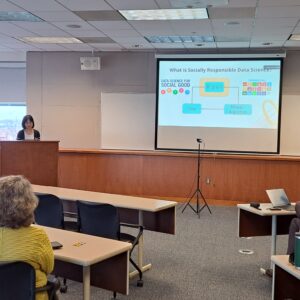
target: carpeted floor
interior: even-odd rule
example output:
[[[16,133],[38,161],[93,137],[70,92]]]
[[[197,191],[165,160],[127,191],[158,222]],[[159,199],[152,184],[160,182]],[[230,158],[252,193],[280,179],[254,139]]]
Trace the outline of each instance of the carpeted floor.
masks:
[[[207,209],[202,210],[200,220],[188,207],[182,215],[181,210],[177,210],[176,228],[177,232],[175,236],[145,231],[145,263],[151,262],[153,267],[150,271],[144,273],[144,288],[136,287],[136,279],[130,280],[130,296],[118,295],[117,299],[166,299],[170,300],[195,299],[213,299],[232,300],[237,299],[250,300],[271,299],[271,279],[260,274],[260,267],[269,267],[270,259],[271,237],[258,237],[250,239],[241,239],[237,237],[238,229],[237,207],[211,207],[213,213],[211,216]],[[68,280],[68,293],[60,295],[60,299],[68,299],[73,300],[82,299],[82,285]],[[91,299],[112,299],[112,293],[101,289],[92,287],[91,292]],[[286,252],[287,236],[278,238],[277,252],[282,254]],[[242,248],[255,250],[253,255],[244,255],[237,251]]]

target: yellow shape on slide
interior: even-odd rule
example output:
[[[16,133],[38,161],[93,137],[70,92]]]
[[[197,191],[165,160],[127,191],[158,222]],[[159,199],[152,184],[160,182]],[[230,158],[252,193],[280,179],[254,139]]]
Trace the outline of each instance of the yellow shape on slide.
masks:
[[[200,79],[200,84],[199,88],[200,92],[200,96],[211,97],[225,97],[229,95],[229,92],[230,82],[229,78],[204,78]]]
[[[263,108],[263,114],[268,124],[272,126],[276,126],[278,121],[277,119],[278,115],[278,106],[271,100],[264,100],[262,104]]]

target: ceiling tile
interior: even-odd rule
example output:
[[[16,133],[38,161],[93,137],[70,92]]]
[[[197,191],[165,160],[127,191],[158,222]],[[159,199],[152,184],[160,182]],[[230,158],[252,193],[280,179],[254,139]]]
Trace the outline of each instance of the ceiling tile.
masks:
[[[254,22],[254,19],[213,19],[215,20],[211,20],[211,21],[213,28],[223,28],[229,31],[233,30],[237,30],[239,28],[246,28],[250,31],[253,26]],[[235,24],[230,24],[230,23],[234,23]]]
[[[21,28],[9,22],[5,22],[4,21],[0,22],[0,33],[2,33],[8,36],[16,37],[29,36],[31,35],[31,32]]]
[[[110,10],[114,9],[103,0],[56,0],[60,3],[69,9],[73,11],[77,11],[86,10],[90,11],[97,10]]]
[[[229,0],[229,5],[227,6],[232,7],[256,7],[256,4],[257,0]]]
[[[149,43],[142,37],[115,37],[112,39],[118,43],[137,44]]]
[[[256,18],[278,18],[282,17],[287,18],[299,18],[300,14],[300,5],[298,6],[286,6],[266,7],[257,7],[256,12]]]
[[[111,43],[115,42],[109,37],[79,37],[80,36],[76,37],[84,43],[93,44],[103,43],[104,44]]]
[[[258,6],[291,6],[300,5],[299,2],[299,0],[259,0],[258,2]]]
[[[51,24],[50,24],[46,22],[35,22],[17,21],[13,21],[9,23],[12,24],[13,24],[26,30],[28,30],[34,32],[34,30],[38,30],[42,29],[44,30],[49,29],[57,29],[56,27]]]
[[[168,32],[173,33],[173,30],[170,22],[168,21],[130,21],[129,23],[138,31],[142,33],[144,32],[151,31],[159,32]]]
[[[252,42],[251,40],[250,45],[250,47],[253,48],[276,48],[281,47],[283,46],[283,42],[281,42],[275,41],[269,43],[271,43],[270,45],[266,45],[262,42]]]
[[[139,0],[106,0],[107,3],[111,5],[114,9],[121,10],[132,10],[151,9],[157,9],[159,8],[155,2],[154,0],[143,0],[145,1]]]
[[[242,8],[236,7],[209,7],[208,10],[208,14],[210,19],[242,19],[247,18],[247,19],[256,17],[255,16],[255,8],[253,7],[240,7]]]
[[[100,50],[107,51],[121,51],[121,50],[123,47],[119,45],[114,43],[115,44],[90,44],[92,47]]]
[[[11,2],[25,9],[26,10],[33,12],[36,11],[64,11],[67,9],[54,0],[11,0]]]
[[[255,19],[255,27],[264,27],[269,26],[274,28],[281,27],[285,27],[287,26],[294,27],[297,23],[299,19],[300,18],[278,18],[272,17],[274,18],[263,18]]]
[[[74,11],[74,13],[82,19],[86,21],[114,21],[125,20],[124,18],[119,12],[111,10],[101,11],[97,10],[99,11]]]
[[[281,27],[277,28],[267,27],[261,27],[257,28],[255,27],[252,34],[254,35],[252,36],[262,36],[279,35],[287,35],[287,36],[291,34],[293,30],[293,27]]]
[[[34,12],[35,15],[46,21],[53,22],[57,22],[61,21],[68,22],[80,22],[84,21],[79,17],[73,13],[69,11],[37,11],[39,12]]]
[[[101,32],[97,30],[78,30],[70,32],[73,36],[88,37],[105,37],[106,35]]]
[[[34,44],[36,47],[42,50],[51,51],[65,51],[69,49],[67,49],[61,45],[59,44],[44,44],[40,43],[38,44]]]
[[[126,49],[133,49],[139,51],[139,50],[148,49],[152,49],[155,48],[151,45],[153,44],[148,43],[142,44],[138,43],[140,44],[128,43],[120,43],[121,46]]]
[[[172,7],[169,0],[156,0],[156,2],[158,6],[158,8],[163,9],[168,9],[172,8]]]
[[[20,11],[24,11],[25,10],[7,1],[3,0],[1,0],[0,3],[0,11],[9,11],[13,12],[12,11],[16,12]]]
[[[132,26],[126,21],[89,21],[88,23],[94,26],[102,31],[107,29],[110,30],[121,30],[132,29]]]
[[[282,35],[270,35],[254,36],[254,34],[251,38],[251,41],[256,42],[270,42],[274,41],[281,42],[285,42],[289,37],[290,36]]]
[[[141,37],[141,34],[134,30],[103,30],[104,33],[109,36],[113,38],[116,37],[123,37],[127,38],[134,37]]]
[[[285,42],[284,46],[291,47],[300,47],[300,41],[295,41],[289,40]]]
[[[87,44],[61,44],[64,48],[74,51],[93,51],[94,49],[93,47]]]
[[[220,48],[249,48],[250,44],[249,40],[248,42],[217,42],[217,47]]]
[[[218,42],[249,42],[250,40],[250,36],[238,35],[222,35],[220,34],[215,36],[215,41]]]
[[[197,34],[195,35],[204,34],[211,34],[212,32],[212,28],[210,20],[181,20],[179,21],[169,21],[170,26],[173,30],[176,35],[188,35]]]
[[[175,49],[173,48],[184,49],[185,47],[186,46],[182,43],[175,43],[177,44],[173,43],[152,43],[152,45],[154,48],[163,49]]]
[[[93,28],[89,23],[82,21],[80,22],[51,22],[53,25],[65,31],[69,32],[73,33],[72,32],[80,30],[95,30],[94,26]],[[81,26],[78,28],[73,28],[68,26],[70,25],[76,25]]]
[[[186,47],[184,48],[191,49],[209,49],[216,48],[216,43],[212,42],[208,43],[200,42],[202,43],[184,43],[182,44]]]

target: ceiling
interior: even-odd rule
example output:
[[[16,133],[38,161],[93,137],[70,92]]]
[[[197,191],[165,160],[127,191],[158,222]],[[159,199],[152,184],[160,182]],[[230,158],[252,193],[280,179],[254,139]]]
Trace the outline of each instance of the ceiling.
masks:
[[[214,0],[210,1],[154,0],[0,0],[0,12],[8,11],[10,12],[27,11],[44,20],[40,22],[16,21],[0,21],[0,52],[53,51],[152,51],[159,52],[165,49],[180,50],[189,53],[193,53],[202,49],[215,51],[219,49],[229,48],[250,50],[266,48],[285,49],[300,49],[300,41],[292,41],[288,40],[291,34],[300,34],[300,0]],[[116,11],[123,9],[160,9],[172,8],[201,7],[206,1],[209,18],[200,20],[146,21],[127,21]],[[157,35],[172,36],[213,36],[214,42],[188,43],[150,43],[144,37]],[[84,39],[86,43],[68,44],[36,44],[20,41],[24,37],[36,37],[75,37]],[[86,21],[80,17],[94,19],[93,21]]]

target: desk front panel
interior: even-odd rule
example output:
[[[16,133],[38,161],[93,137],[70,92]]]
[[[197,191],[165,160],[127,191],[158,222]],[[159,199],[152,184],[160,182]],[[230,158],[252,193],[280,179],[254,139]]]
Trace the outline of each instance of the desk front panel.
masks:
[[[279,266],[275,265],[275,278],[274,295],[274,299],[272,300],[281,300],[285,299],[300,300],[300,280],[295,277],[281,268]]]
[[[91,266],[91,285],[123,294],[128,295],[129,288],[128,259],[128,252],[123,253],[95,264]],[[83,270],[82,266],[58,260],[55,260],[55,265],[54,269],[52,273],[58,276],[79,282],[83,282]]]
[[[239,208],[239,237],[267,236],[271,235],[272,221],[272,216],[261,216],[245,210]],[[286,215],[284,216],[277,216],[277,234],[280,235],[284,234],[288,234],[289,230],[289,225],[291,221],[295,216],[293,215]]]

